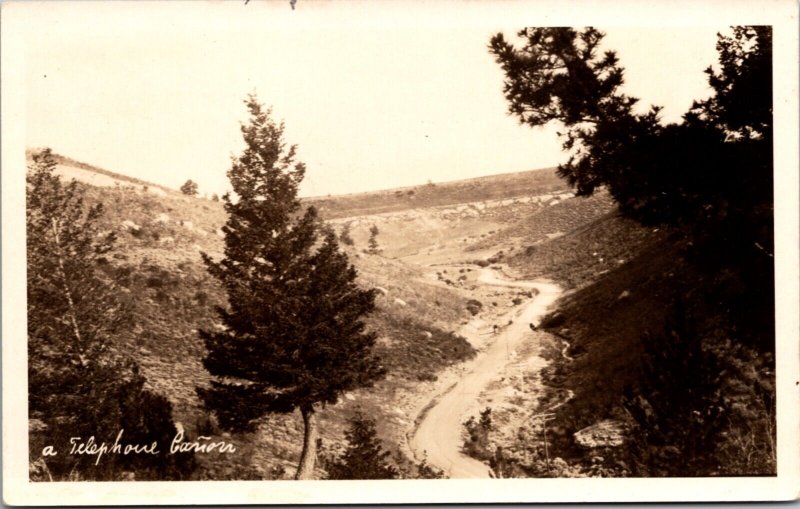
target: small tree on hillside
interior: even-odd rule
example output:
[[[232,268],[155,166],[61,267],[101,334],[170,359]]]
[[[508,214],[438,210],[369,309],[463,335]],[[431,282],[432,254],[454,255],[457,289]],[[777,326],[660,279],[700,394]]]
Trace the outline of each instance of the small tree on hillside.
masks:
[[[113,279],[103,271],[105,256],[114,246],[115,235],[100,229],[99,222],[103,213],[103,205],[86,206],[83,191],[75,181],[64,186],[53,172],[56,162],[48,149],[33,157],[27,180],[27,250],[29,417],[39,423],[31,435],[31,459],[35,461],[45,445],[52,445],[58,452],[70,450],[70,436],[95,437],[111,441],[123,429],[122,443],[161,443],[159,455],[110,455],[103,457],[99,464],[65,453],[43,458],[53,479],[114,480],[121,471],[133,472],[140,479],[180,478],[191,470],[193,463],[191,454],[167,455],[168,442],[175,433],[169,400],[144,389],[144,379],[137,364],[118,350],[122,342],[112,341],[124,333],[130,321],[130,314]]]
[[[377,226],[373,224],[370,230],[370,235],[368,243],[368,248],[369,253],[375,254],[379,252],[379,246],[377,240],[377,235],[379,234],[379,230]]]
[[[328,471],[328,478],[337,480],[346,479],[394,479],[398,477],[398,470],[388,463],[390,452],[384,450],[377,436],[375,421],[367,417],[359,410],[350,421],[350,427],[345,433],[348,443],[348,448],[339,460],[333,462]]]
[[[213,377],[210,388],[197,388],[204,403],[215,412],[223,428],[249,430],[267,413],[300,411],[304,422],[303,446],[296,477],[303,480],[312,476],[315,462],[317,438],[316,412],[320,405],[334,404],[343,392],[370,385],[385,373],[373,351],[376,334],[366,331],[362,317],[374,309],[375,291],[360,289],[356,284],[357,271],[340,251],[333,230],[322,228],[314,207],[302,211],[296,194],[306,168],[295,160],[296,146],[286,147],[283,140],[284,124],[277,124],[253,95],[246,100],[251,119],[241,127],[246,147],[227,173],[237,197],[222,196],[229,217],[223,229],[226,245],[224,259],[216,261],[203,254],[210,273],[220,281],[228,294],[229,309],[218,309],[225,330],[201,330],[208,352],[204,364]]]
[[[350,231],[351,233],[351,227],[350,223],[345,223],[343,226],[341,231],[339,235],[339,241],[343,244],[352,246],[354,245],[354,241],[351,236]]]
[[[194,196],[198,194],[198,184],[193,181],[189,179],[181,186],[180,190],[184,195]]]

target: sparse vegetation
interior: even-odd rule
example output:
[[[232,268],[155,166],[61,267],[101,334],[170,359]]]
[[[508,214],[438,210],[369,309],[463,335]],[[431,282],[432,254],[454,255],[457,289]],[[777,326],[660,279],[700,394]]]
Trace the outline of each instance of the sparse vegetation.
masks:
[[[305,205],[319,206],[325,219],[342,218],[339,241],[359,268],[359,286],[377,289],[374,311],[364,321],[377,337],[375,348],[389,374],[371,389],[351,391],[343,401],[318,412],[326,450],[341,452],[354,406],[361,404],[374,423],[362,426],[367,443],[380,446],[379,456],[402,477],[440,478],[443,474],[423,462],[419,465],[401,457],[398,446],[409,425],[398,400],[442,378],[442,369],[476,355],[468,341],[454,332],[474,315],[497,316],[522,297],[511,293],[474,296],[475,281],[466,268],[440,269],[435,279],[391,257],[425,260],[462,258],[484,268],[503,262],[526,278],[550,277],[574,292],[540,326],[567,343],[547,347],[557,352],[564,348],[570,360],[549,352],[554,364],[541,373],[549,388],[538,403],[545,407],[569,390],[575,396],[557,409],[549,424],[520,428],[516,442],[497,443],[510,412],[497,405],[490,434],[473,418],[467,444],[502,477],[612,475],[679,475],[682,462],[671,459],[677,450],[696,471],[716,475],[775,472],[774,361],[770,354],[770,290],[763,282],[772,266],[739,248],[748,247],[757,228],[771,229],[770,212],[759,203],[755,221],[717,223],[723,236],[706,236],[710,228],[686,229],[672,224],[641,226],[641,218],[629,219],[614,210],[621,190],[610,183],[587,198],[569,198],[566,186],[551,169],[403,189],[303,200],[295,216],[303,218]],[[99,274],[119,284],[119,295],[131,308],[130,334],[117,334],[113,346],[134,356],[146,380],[127,376],[130,391],[108,390],[122,399],[152,390],[168,396],[174,413],[190,434],[227,435],[241,453],[229,458],[195,458],[194,479],[266,479],[292,476],[304,432],[302,420],[291,414],[265,415],[248,431],[225,432],[226,419],[208,415],[193,388],[210,386],[212,378],[199,361],[206,353],[195,329],[215,334],[226,329],[213,310],[231,306],[225,286],[207,274],[198,254],[202,250],[216,263],[223,258],[226,213],[221,203],[156,194],[157,186],[134,187],[122,185],[100,188],[80,185],[90,203],[102,201],[110,206],[98,221],[98,232],[117,232],[119,249],[104,256]],[[611,450],[586,450],[575,444],[574,433],[609,417],[631,425],[628,445]],[[696,109],[746,142],[758,144],[764,126],[737,126],[721,117],[726,87],[718,86],[718,98]],[[370,214],[407,211],[442,206],[424,217],[416,210],[397,221],[381,217],[381,245],[369,242]],[[678,301],[699,318],[688,333],[671,316]],[[377,251],[383,247],[382,256],[362,256],[346,238]],[[684,373],[685,382],[663,391],[668,373]],[[726,408],[711,425],[705,412],[716,405]],[[772,244],[757,241],[754,253],[768,256]],[[518,406],[531,403],[518,395],[508,401]],[[647,198],[651,213],[665,203]],[[719,249],[725,238],[734,240],[731,250]],[[156,399],[149,412],[157,416],[162,402]],[[730,58],[725,73],[735,69],[738,60]],[[752,299],[764,305],[749,314]],[[35,421],[31,437],[42,437]],[[747,234],[736,240],[737,225]],[[534,202],[536,194],[554,193]],[[733,255],[720,262],[718,254]],[[756,269],[736,271],[738,265]],[[484,200],[500,200],[489,207]]]
[[[473,202],[502,199],[528,194],[541,194],[566,190],[567,186],[556,175],[553,168],[498,175],[419,186],[412,189],[379,191],[332,197],[317,197],[305,199],[303,203],[312,204],[318,208],[322,216],[329,219],[369,215],[405,210],[409,208],[426,208]]]

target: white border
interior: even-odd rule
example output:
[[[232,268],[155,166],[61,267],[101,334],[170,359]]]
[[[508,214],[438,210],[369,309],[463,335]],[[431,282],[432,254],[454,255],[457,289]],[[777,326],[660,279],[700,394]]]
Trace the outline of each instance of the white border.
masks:
[[[770,478],[572,479],[391,481],[258,481],[93,483],[28,483],[27,408],[24,185],[25,111],[25,52],[23,32],[36,29],[31,13],[40,8],[64,10],[64,24],[73,16],[91,15],[92,9],[127,9],[133,18],[164,22],[164,16],[148,16],[165,7],[153,2],[48,2],[46,6],[32,2],[4,2],[1,7],[0,30],[2,57],[2,214],[3,493],[6,504],[46,505],[265,504],[491,502],[575,502],[787,500],[798,497],[799,450],[798,443],[798,392],[800,348],[798,318],[799,242],[798,203],[798,5],[792,0],[659,1],[655,2],[554,0],[459,2],[315,2],[300,0],[297,11],[275,11],[275,5],[252,0],[247,9],[272,9],[269,16],[252,16],[267,29],[287,22],[304,27],[330,23],[355,27],[407,26],[421,28],[438,26],[551,25],[574,26],[679,26],[765,24],[774,26],[775,190],[776,331],[777,335],[778,477]],[[242,8],[240,2],[181,2],[182,6],[225,9]],[[182,20],[181,29],[197,29],[192,18]]]

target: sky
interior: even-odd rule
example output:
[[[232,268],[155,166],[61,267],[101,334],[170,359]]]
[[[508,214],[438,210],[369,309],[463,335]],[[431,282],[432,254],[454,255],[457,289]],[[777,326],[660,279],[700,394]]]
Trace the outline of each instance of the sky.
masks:
[[[556,125],[533,129],[509,116],[502,90],[503,73],[486,48],[491,35],[501,31],[511,36],[520,26],[518,20],[476,16],[442,22],[428,11],[416,19],[403,8],[372,8],[372,18],[357,17],[364,4],[317,3],[300,0],[294,12],[283,2],[260,3],[256,0],[246,5],[240,2],[82,3],[52,2],[29,16],[34,29],[25,32],[27,147],[51,147],[58,153],[117,172],[176,188],[190,178],[199,183],[201,193],[220,193],[229,189],[226,175],[231,156],[243,148],[238,124],[246,120],[245,97],[253,92],[286,124],[285,141],[298,145],[298,157],[308,165],[301,196],[343,194],[554,166],[564,161]],[[598,26],[606,32],[605,47],[616,50],[626,71],[625,92],[641,99],[642,108],[662,104],[666,121],[678,121],[694,99],[710,95],[703,69],[716,61],[716,33],[726,27],[640,28]]]

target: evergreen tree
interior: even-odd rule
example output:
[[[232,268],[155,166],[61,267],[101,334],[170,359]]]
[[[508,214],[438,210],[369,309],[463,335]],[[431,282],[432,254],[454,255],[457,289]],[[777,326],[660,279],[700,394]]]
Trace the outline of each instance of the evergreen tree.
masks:
[[[104,211],[101,204],[89,206],[85,203],[83,191],[74,180],[65,186],[53,172],[57,163],[48,148],[34,156],[27,180],[27,253],[29,414],[36,431],[31,434],[31,459],[35,461],[46,444],[63,453],[43,458],[52,477],[59,481],[70,475],[85,479],[116,479],[121,471],[128,471],[143,479],[178,478],[187,475],[193,466],[192,455],[166,456],[165,442],[175,433],[169,400],[144,389],[144,380],[136,363],[119,351],[119,343],[111,340],[125,332],[131,320],[128,308],[112,278],[103,271],[105,256],[114,246],[114,233],[103,232],[98,224]],[[97,441],[113,441],[120,430],[124,430],[123,443],[162,442],[160,455],[105,456],[97,465],[87,459],[67,454],[70,438],[95,436]]]
[[[345,433],[348,443],[348,448],[339,460],[334,462],[329,468],[328,478],[337,480],[346,479],[394,479],[398,477],[398,470],[387,462],[391,452],[384,451],[377,436],[375,421],[365,417],[363,413],[359,410],[350,421],[350,427]]]
[[[345,223],[342,228],[339,237],[340,242],[343,244],[352,246],[354,243],[350,233],[351,229],[350,223]]]
[[[613,51],[598,52],[603,33],[593,28],[528,28],[517,33],[523,43],[517,48],[499,33],[491,39],[490,49],[505,73],[504,91],[511,112],[526,124],[537,127],[554,121],[565,127],[563,148],[571,154],[567,163],[559,167],[559,173],[584,196],[605,185],[623,213],[645,224],[666,224],[684,247],[681,252],[698,272],[697,286],[684,294],[690,308],[700,308],[715,332],[701,335],[678,322],[652,341],[638,383],[650,403],[643,405],[631,398],[629,408],[640,411],[637,417],[648,441],[678,444],[683,465],[702,465],[719,475],[718,447],[739,433],[771,442],[769,429],[756,433],[764,419],[743,417],[733,434],[721,429],[742,406],[723,384],[725,377],[745,387],[750,376],[723,367],[738,364],[737,354],[716,336],[728,336],[733,343],[760,353],[768,374],[774,358],[773,162],[772,29],[767,26],[734,26],[730,35],[717,34],[718,70],[710,67],[705,71],[713,94],[706,100],[696,101],[678,124],[661,122],[658,106],[639,114],[632,109],[637,100],[620,92],[624,74]],[[766,420],[771,419],[774,390],[766,383],[765,398],[752,397],[751,401],[764,402]],[[769,455],[754,448],[747,460],[770,466]]]
[[[322,227],[314,207],[302,210],[296,193],[306,167],[295,160],[296,146],[286,147],[283,139],[284,125],[273,122],[270,109],[264,109],[253,95],[245,101],[251,120],[241,128],[246,147],[227,172],[236,197],[222,196],[228,219],[222,229],[225,234],[225,257],[218,262],[203,254],[210,273],[220,281],[228,294],[229,308],[218,310],[224,331],[201,330],[208,352],[203,364],[213,377],[210,388],[198,388],[199,395],[226,429],[252,430],[259,418],[270,412],[291,412],[298,408],[304,421],[304,441],[296,478],[303,479],[313,476],[317,436],[316,412],[321,405],[336,403],[342,392],[370,385],[385,373],[373,351],[376,334],[366,331],[362,317],[374,309],[375,290],[361,290],[356,284],[357,271],[340,251],[334,232]]]
[[[379,246],[377,240],[377,235],[379,234],[379,230],[377,226],[373,224],[370,230],[370,235],[368,243],[369,253],[375,254],[379,252]]]
[[[712,299],[723,300],[743,340],[767,349],[774,349],[774,272],[772,68],[772,34],[770,26],[733,26],[731,35],[719,35],[717,44],[719,72],[710,67],[706,71],[713,94],[709,99],[696,102],[679,123],[664,124],[659,117],[660,108],[655,106],[645,113],[633,112],[637,100],[622,93],[623,71],[613,50],[598,54],[603,33],[593,28],[527,28],[518,33],[523,45],[517,47],[498,34],[491,39],[490,50],[505,73],[504,91],[511,113],[532,127],[554,122],[563,125],[563,146],[571,158],[557,170],[583,196],[604,185],[619,204],[621,212],[646,224],[666,224],[690,241],[686,257],[705,271],[726,275],[728,288],[742,288],[737,292],[728,291]]]
[[[184,195],[194,196],[198,194],[198,184],[193,181],[189,179],[181,186],[180,190]]]
[[[559,173],[582,195],[590,195],[598,186],[606,186],[624,213],[647,224],[696,225],[703,223],[714,229],[731,216],[748,217],[753,208],[771,202],[771,170],[772,162],[771,29],[767,27],[734,27],[734,37],[719,36],[718,48],[722,70],[718,75],[710,68],[706,71],[715,94],[709,100],[698,103],[684,117],[684,123],[663,125],[660,118],[660,107],[654,106],[644,114],[632,110],[638,100],[621,92],[624,71],[613,51],[598,52],[604,34],[592,27],[579,30],[568,28],[527,28],[517,33],[524,43],[518,49],[499,33],[491,39],[490,50],[505,73],[504,92],[511,112],[530,127],[556,122],[563,126],[563,148],[571,154],[568,162],[559,167]]]

